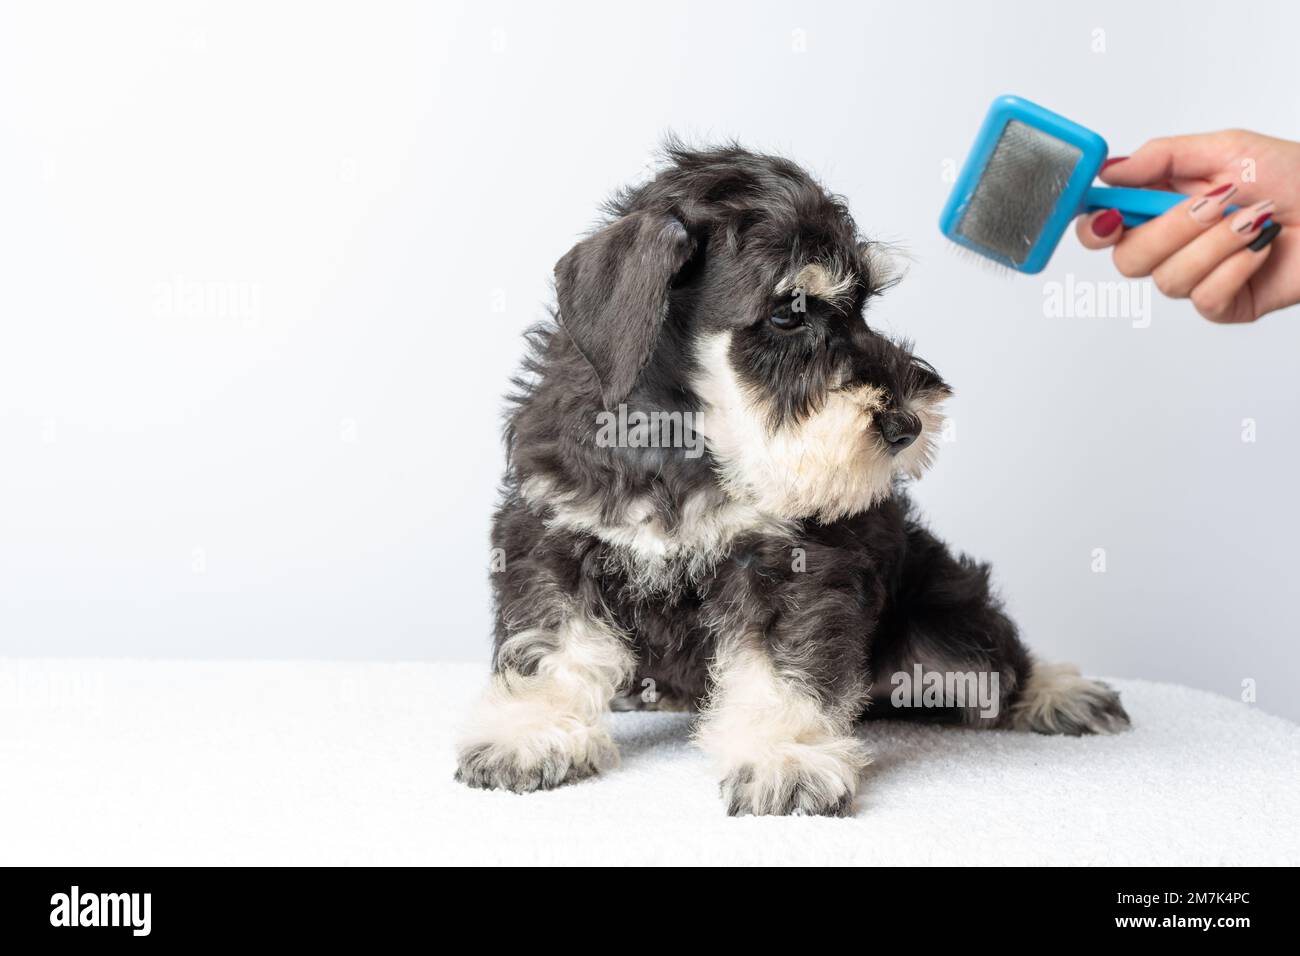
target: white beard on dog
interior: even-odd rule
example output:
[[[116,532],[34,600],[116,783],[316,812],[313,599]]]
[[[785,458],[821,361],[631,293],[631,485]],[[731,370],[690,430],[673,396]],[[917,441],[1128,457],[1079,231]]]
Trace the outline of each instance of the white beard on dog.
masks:
[[[908,406],[922,420],[923,430],[915,443],[896,456],[891,456],[873,426],[873,417],[884,408],[886,395],[870,385],[833,391],[819,409],[798,423],[773,429],[760,397],[739,380],[730,360],[731,332],[719,332],[702,339],[696,352],[702,372],[693,385],[704,404],[696,424],[718,466],[720,482],[733,497],[752,503],[763,512],[789,520],[815,517],[826,523],[865,510],[891,493],[896,475],[919,477],[932,460],[935,440],[943,421],[937,402],[930,396],[918,396]]]

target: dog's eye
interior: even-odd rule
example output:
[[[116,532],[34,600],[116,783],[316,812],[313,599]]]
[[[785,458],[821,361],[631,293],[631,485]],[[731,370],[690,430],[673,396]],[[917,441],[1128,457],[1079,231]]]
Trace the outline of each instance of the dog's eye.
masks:
[[[775,310],[770,318],[771,324],[780,330],[791,330],[799,327],[804,324],[806,312],[797,311],[789,305],[783,305]]]

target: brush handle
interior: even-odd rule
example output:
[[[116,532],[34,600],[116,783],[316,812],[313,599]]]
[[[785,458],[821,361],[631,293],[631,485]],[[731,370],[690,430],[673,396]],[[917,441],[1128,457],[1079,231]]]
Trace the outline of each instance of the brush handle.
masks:
[[[1125,227],[1137,226],[1167,211],[1189,197],[1179,193],[1159,190],[1121,187],[1090,187],[1085,194],[1084,207],[1087,212],[1110,208],[1117,209],[1122,213]],[[1225,206],[1225,214],[1237,210],[1237,205]]]

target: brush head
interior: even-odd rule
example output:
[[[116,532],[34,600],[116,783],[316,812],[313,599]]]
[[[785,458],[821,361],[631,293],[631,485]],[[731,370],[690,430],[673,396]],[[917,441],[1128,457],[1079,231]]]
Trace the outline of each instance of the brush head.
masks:
[[[1080,149],[1017,120],[1007,123],[957,224],[958,233],[975,245],[994,251],[1016,263],[1023,263],[1039,238],[1080,158]]]
[[[998,263],[1023,272],[1038,272],[1045,266],[1071,219],[1082,209],[1084,194],[1106,156],[1106,145],[1100,136],[1036,105],[1015,97],[1001,97],[993,103],[941,217],[941,230],[956,243]]]

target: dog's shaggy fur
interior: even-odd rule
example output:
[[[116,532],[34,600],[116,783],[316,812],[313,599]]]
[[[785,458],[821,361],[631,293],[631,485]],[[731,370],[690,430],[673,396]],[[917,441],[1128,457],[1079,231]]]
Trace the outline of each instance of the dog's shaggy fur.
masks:
[[[845,207],[792,162],[731,147],[696,152],[673,144],[657,177],[614,198],[607,223],[568,252],[556,265],[557,321],[535,329],[506,432],[509,465],[492,539],[497,552],[495,656],[490,686],[460,745],[458,778],[472,786],[523,791],[552,787],[606,769],[618,759],[603,718],[608,708],[651,702],[699,708],[697,739],[718,760],[724,803],[731,814],[848,814],[868,753],[856,724],[874,716],[908,716],[1051,733],[1110,733],[1128,724],[1115,692],[1071,670],[1034,663],[990,590],[988,568],[951,552],[915,519],[899,484],[930,465],[949,388],[932,367],[867,325],[866,305],[893,281],[886,255],[861,237]],[[917,711],[891,706],[891,677],[919,667],[926,673],[983,675],[998,693],[991,712],[948,692]],[[702,455],[685,442],[600,441],[599,413],[615,411],[640,423],[628,433],[644,439],[649,413],[674,413],[702,436]]]

